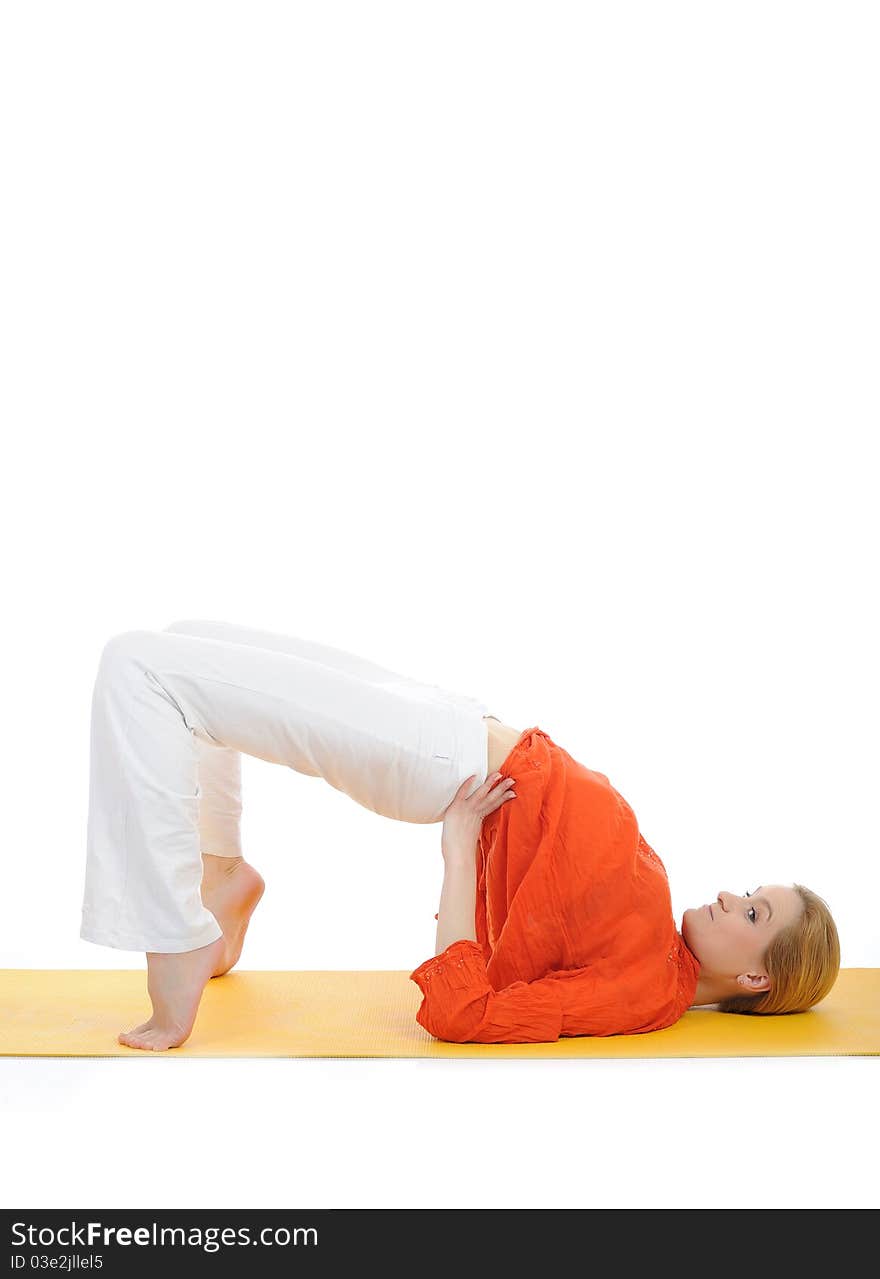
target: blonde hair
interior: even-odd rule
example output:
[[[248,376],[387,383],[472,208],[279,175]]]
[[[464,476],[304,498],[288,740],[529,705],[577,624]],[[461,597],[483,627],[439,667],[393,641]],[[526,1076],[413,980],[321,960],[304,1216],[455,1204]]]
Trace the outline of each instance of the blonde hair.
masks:
[[[728,997],[718,1002],[718,1010],[722,1012],[772,1015],[803,1012],[826,997],[836,981],[840,966],[840,949],[837,928],[825,901],[803,885],[793,884],[803,903],[803,910],[797,920],[779,933],[767,949],[763,961],[771,980],[771,989],[756,996],[740,995]]]

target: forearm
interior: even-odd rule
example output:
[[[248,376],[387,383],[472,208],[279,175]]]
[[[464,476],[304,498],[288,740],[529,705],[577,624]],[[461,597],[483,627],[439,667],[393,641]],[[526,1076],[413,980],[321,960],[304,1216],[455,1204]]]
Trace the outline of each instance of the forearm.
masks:
[[[461,939],[476,940],[475,919],[476,895],[476,838],[472,847],[462,848],[454,856],[446,858],[443,883],[438,914],[435,954],[439,954],[454,941]]]

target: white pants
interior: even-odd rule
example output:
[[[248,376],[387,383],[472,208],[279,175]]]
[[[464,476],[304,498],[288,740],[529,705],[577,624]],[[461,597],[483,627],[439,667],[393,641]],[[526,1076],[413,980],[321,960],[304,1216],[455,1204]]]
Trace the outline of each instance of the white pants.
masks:
[[[412,680],[345,651],[298,638],[211,621],[181,621],[162,631],[134,630],[111,637],[101,654],[91,705],[90,781],[85,882],[80,937],[117,949],[178,953],[206,945],[223,935],[218,922],[201,900],[202,854],[241,856],[241,752],[324,780],[370,810],[396,820],[420,824],[439,822],[463,779],[474,773],[473,791],[487,778],[487,705],[473,698]]]

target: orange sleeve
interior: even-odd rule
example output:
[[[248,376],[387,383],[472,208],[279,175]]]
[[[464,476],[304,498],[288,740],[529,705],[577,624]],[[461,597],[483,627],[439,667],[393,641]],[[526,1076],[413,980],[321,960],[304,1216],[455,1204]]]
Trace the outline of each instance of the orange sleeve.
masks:
[[[482,948],[475,940],[458,939],[439,954],[425,961],[409,975],[424,995],[415,1020],[436,1039],[462,1043],[469,1042],[492,1043],[552,1042],[558,1039],[563,1026],[563,1011],[558,982],[553,976],[530,982],[518,981],[496,992],[489,982]]]

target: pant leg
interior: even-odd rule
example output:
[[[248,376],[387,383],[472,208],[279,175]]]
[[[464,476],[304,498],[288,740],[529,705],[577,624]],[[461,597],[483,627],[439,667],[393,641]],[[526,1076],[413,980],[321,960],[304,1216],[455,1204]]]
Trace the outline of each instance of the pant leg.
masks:
[[[203,737],[195,737],[198,765],[200,844],[201,852],[223,857],[242,857],[241,827],[242,803],[241,752]],[[166,632],[217,639],[299,656],[374,683],[418,686],[419,682],[346,650],[300,637],[216,620],[182,619],[165,628]],[[465,707],[474,699],[459,698]],[[428,685],[436,690],[446,692],[436,685]]]
[[[193,949],[220,937],[220,927],[201,901],[200,744],[255,756],[325,780],[371,810],[394,819],[421,823],[439,820],[463,778],[474,773],[474,789],[486,776],[485,706],[478,701],[384,671],[380,683],[284,650],[174,632],[132,631],[113,637],[104,648],[93,693],[89,824],[82,938],[123,949],[172,952]]]
[[[103,648],[93,689],[91,708],[89,797],[85,878],[80,935],[84,940],[120,949],[178,953],[206,945],[223,935],[219,924],[200,898],[202,866],[199,848],[199,790],[198,767],[193,734],[174,699],[152,669],[134,631],[112,638]]]

